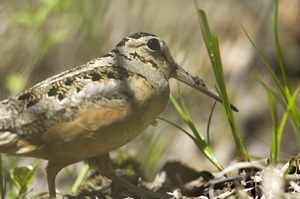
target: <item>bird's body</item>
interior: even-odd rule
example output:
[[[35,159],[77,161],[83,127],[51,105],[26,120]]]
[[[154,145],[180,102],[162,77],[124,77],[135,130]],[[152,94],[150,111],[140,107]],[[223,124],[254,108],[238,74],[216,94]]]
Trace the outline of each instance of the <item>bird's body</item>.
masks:
[[[104,154],[123,145],[131,140],[153,122],[167,104],[169,91],[168,81],[164,78],[161,84],[165,84],[163,88],[158,89],[146,80],[144,76],[137,74],[120,67],[112,66],[101,66],[102,60],[101,58],[82,67],[76,68],[61,76],[61,75],[48,79],[18,96],[14,97],[2,102],[0,107],[1,115],[1,122],[0,150],[8,154],[35,157],[55,161],[65,161],[76,162],[91,157]],[[73,152],[78,148],[82,149],[75,153]],[[110,78],[107,77],[107,73],[110,73]],[[88,69],[85,73],[83,67]],[[92,67],[97,65],[97,69]],[[73,72],[72,76],[68,75]]]
[[[204,86],[204,89],[210,89],[198,78],[190,75],[179,67],[173,59],[166,44],[157,36],[147,33],[137,33],[122,40],[110,53],[76,68],[68,70],[39,83],[22,93],[2,101],[0,105],[0,152],[14,155],[34,157],[49,160],[47,171],[50,197],[55,197],[55,175],[64,167],[82,160],[97,167],[101,167],[100,163],[110,168],[107,158],[109,152],[129,142],[151,124],[163,110],[167,104],[169,96],[169,78],[174,77],[197,89]],[[105,175],[116,180],[121,180],[113,174],[98,168]],[[218,98],[217,94],[213,92],[214,98]],[[120,184],[127,185],[122,179]]]

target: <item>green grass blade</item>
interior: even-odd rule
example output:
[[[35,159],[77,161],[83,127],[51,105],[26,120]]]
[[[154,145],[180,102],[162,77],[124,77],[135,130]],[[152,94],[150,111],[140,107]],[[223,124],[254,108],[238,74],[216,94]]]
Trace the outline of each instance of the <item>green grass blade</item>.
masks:
[[[262,53],[259,50],[255,45],[254,43],[242,25],[242,28],[248,39],[254,48],[256,52],[259,56],[260,58],[263,62],[266,67],[274,80],[276,83],[282,94],[285,94],[284,89],[281,84],[279,80],[269,64],[266,60]]]
[[[300,115],[299,111],[295,102],[295,100],[290,100],[292,99],[291,94],[287,80],[283,80],[285,81],[285,86],[282,86],[279,80],[269,64],[268,63],[265,58],[255,45],[248,34],[247,34],[246,30],[242,27],[244,32],[254,48],[256,52],[259,56],[268,70],[271,75],[273,79],[276,83],[277,87],[280,89],[281,93],[285,100],[287,104],[291,104],[291,110],[294,117],[297,123],[298,127],[300,126]],[[283,61],[281,53],[279,41],[278,36],[278,31],[277,33],[276,46],[278,46],[277,48],[278,54],[279,52],[278,58],[281,63],[282,66],[280,66],[281,68],[282,76],[284,76],[283,79],[286,79],[286,75],[284,70]]]
[[[270,91],[267,89],[266,89],[270,105],[271,114],[272,122],[272,143],[271,160],[271,161],[274,166],[277,162],[278,155],[280,148],[279,150],[280,144],[280,140],[278,140],[278,131],[277,126],[278,128],[277,114],[277,110],[274,98]]]
[[[177,128],[181,131],[183,132],[190,138],[195,142],[196,140],[191,134],[182,128],[178,125],[177,125],[174,123],[168,120],[161,117],[158,117],[158,119],[159,119],[167,123],[168,123],[173,126]]]
[[[201,135],[196,127],[196,126],[193,122],[191,117],[189,113],[182,97],[179,85],[178,83],[178,89],[179,97],[181,105],[180,107],[181,107],[184,114],[186,124],[187,124],[192,131],[194,135],[196,140],[204,140],[203,136],[201,136]]]
[[[290,122],[296,139],[296,141],[300,152],[300,129],[298,125],[297,125],[295,120],[292,119],[294,118],[289,117]]]
[[[214,109],[216,105],[217,101],[215,101],[211,110],[208,121],[207,128],[207,141],[208,145],[212,146],[211,145],[210,138],[210,126],[214,110]]]
[[[73,182],[73,178],[70,171],[68,167],[66,167],[63,169],[68,180],[69,187],[72,186]]]
[[[163,120],[171,124],[181,130],[192,139],[201,152],[205,155],[212,164],[216,166],[220,171],[224,169],[223,168],[216,158],[213,153],[213,151],[210,145],[208,145],[204,138],[201,134],[197,129],[188,112],[185,107],[180,106],[177,102],[172,95],[170,95],[170,99],[177,111],[180,115],[181,117],[184,121],[189,127],[192,131],[194,136],[191,135],[191,134],[184,130],[180,127],[164,119]],[[184,99],[181,99],[181,103],[185,106],[183,100]]]
[[[289,89],[286,86],[285,92],[286,90],[286,97],[288,106],[291,111],[293,116],[295,119],[297,123],[298,129],[300,126],[300,113],[297,107],[296,102],[296,98],[292,96],[292,95]],[[298,91],[300,87],[298,85]],[[299,92],[298,93],[299,95]]]
[[[239,133],[237,127],[227,95],[224,78],[224,76],[221,59],[220,56],[219,48],[218,39],[216,36],[212,35],[208,24],[206,16],[204,11],[203,11],[199,9],[197,11],[201,30],[202,32],[205,43],[210,60],[213,68],[214,73],[217,83],[220,97],[225,108],[226,115],[231,128],[232,133],[238,152],[239,156],[242,161],[248,161],[249,157]],[[196,0],[195,3],[196,5]]]
[[[200,143],[201,141],[201,145],[206,145],[206,141],[205,143],[203,136],[201,136],[200,132],[199,134],[197,129],[193,123],[191,118],[187,111],[188,110],[183,110],[187,108],[179,105],[172,95],[170,95],[170,99],[177,111],[180,115],[181,119],[182,118],[192,131],[195,137],[194,138],[194,139],[199,141]],[[185,107],[184,102],[183,102],[181,98],[181,102]]]
[[[80,185],[84,180],[87,175],[87,174],[89,170],[89,166],[87,165],[85,165],[85,166],[78,176],[70,189],[70,191],[68,191],[72,194],[77,192],[76,191],[78,190],[78,188]]]
[[[290,89],[286,74],[284,67],[283,58],[280,44],[279,40],[278,25],[278,0],[275,0],[275,4],[274,19],[274,32],[275,40],[277,55],[278,60],[282,76],[285,86],[286,87],[287,87],[289,91]]]
[[[289,112],[290,114],[289,107],[287,107],[283,114],[279,125],[278,128],[277,140],[280,141],[278,144],[278,149],[280,146],[280,145],[282,137],[284,130],[284,128],[286,124],[287,120],[289,117]]]
[[[21,197],[28,192],[28,188],[32,183],[34,179],[34,173],[38,166],[41,164],[42,160],[38,160],[32,167],[33,168],[28,169],[25,176],[23,180],[20,184],[20,188],[19,195]]]
[[[275,0],[274,20],[274,33],[276,48],[279,65],[280,69],[284,84],[284,90],[285,92],[283,94],[289,107],[291,107],[291,109],[292,113],[296,120],[298,124],[298,127],[300,127],[300,116],[299,111],[295,102],[295,100],[293,100],[290,87],[285,70],[281,48],[280,42],[279,39],[278,20],[278,0]]]
[[[298,124],[295,117],[290,117],[289,117],[291,125],[293,129],[294,134],[297,142],[297,144],[300,150],[300,133],[299,122]],[[290,101],[294,101],[295,103],[296,99],[299,99],[300,91],[300,86],[298,86],[298,87],[294,93],[293,95],[293,99],[289,100]],[[293,109],[289,103],[287,109]],[[294,111],[297,112],[297,110]],[[292,115],[294,116],[294,114]],[[299,115],[299,112],[298,113]]]
[[[182,120],[187,120],[185,112],[183,110],[177,102],[172,95],[170,95],[170,99],[178,113],[179,113],[180,117],[184,119]]]
[[[255,76],[256,77],[254,77],[257,82],[264,88],[269,90],[275,98],[279,101],[282,106],[286,106],[286,104],[283,98],[278,94],[268,85],[264,82],[258,72],[256,70]]]

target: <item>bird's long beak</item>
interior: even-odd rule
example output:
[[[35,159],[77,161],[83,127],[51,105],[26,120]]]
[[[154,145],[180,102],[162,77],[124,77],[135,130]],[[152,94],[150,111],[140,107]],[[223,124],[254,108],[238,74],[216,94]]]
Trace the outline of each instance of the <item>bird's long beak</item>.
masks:
[[[222,103],[222,101],[219,95],[216,91],[205,84],[203,80],[196,76],[194,76],[190,74],[185,70],[177,64],[177,66],[173,68],[173,71],[171,71],[170,77],[172,77],[188,85],[205,94]],[[233,110],[237,112],[240,111],[232,104],[230,104],[232,109]]]

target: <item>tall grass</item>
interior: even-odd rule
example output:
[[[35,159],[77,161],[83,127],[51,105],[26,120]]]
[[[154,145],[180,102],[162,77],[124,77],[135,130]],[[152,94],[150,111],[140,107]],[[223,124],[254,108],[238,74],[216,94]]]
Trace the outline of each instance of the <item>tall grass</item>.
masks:
[[[256,80],[265,90],[268,97],[272,121],[272,136],[270,152],[270,159],[272,164],[276,165],[278,161],[278,155],[280,152],[280,146],[284,133],[286,122],[289,121],[294,132],[295,138],[300,150],[300,117],[299,110],[296,104],[296,99],[299,99],[300,85],[292,92],[285,69],[280,43],[278,27],[278,1],[276,0],[274,6],[274,25],[274,41],[276,45],[276,49],[281,75],[283,82],[281,82],[270,65],[251,39],[244,28],[243,29],[246,35],[263,62],[277,86],[276,88],[273,88],[262,79],[259,73],[256,73]],[[222,100],[229,125],[236,145],[236,149],[239,155],[240,161],[249,161],[250,159],[247,151],[244,145],[235,120],[227,94],[225,84],[217,36],[211,34],[207,19],[204,11],[198,9],[197,1],[195,1],[195,5],[198,16],[198,20],[201,28],[202,34],[211,63],[217,84],[216,88]],[[193,135],[179,126],[169,121],[167,122],[175,126],[191,138],[200,150],[219,170],[222,168],[217,159],[213,153],[213,148],[210,144],[209,139],[206,141],[201,133],[197,129],[187,109],[181,96],[180,97],[180,104],[171,96],[171,101],[181,117],[189,127]],[[279,116],[278,107],[279,103],[285,110],[281,116]]]

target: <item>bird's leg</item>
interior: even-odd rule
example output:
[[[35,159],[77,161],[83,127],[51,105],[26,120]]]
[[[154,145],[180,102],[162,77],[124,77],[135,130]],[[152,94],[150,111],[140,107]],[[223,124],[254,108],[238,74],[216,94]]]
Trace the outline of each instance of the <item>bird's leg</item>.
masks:
[[[69,165],[70,165],[69,163],[65,163],[57,162],[48,161],[47,167],[46,168],[47,180],[48,184],[49,198],[56,198],[56,194],[55,181],[56,176],[59,172],[60,170]]]
[[[130,191],[142,197],[143,198],[161,198],[164,196],[160,194],[147,191],[135,186],[117,175],[114,171],[111,165],[109,154],[105,154],[105,155],[90,158],[85,160],[86,164],[87,162],[91,168],[95,168],[102,175],[117,183],[126,188]]]

